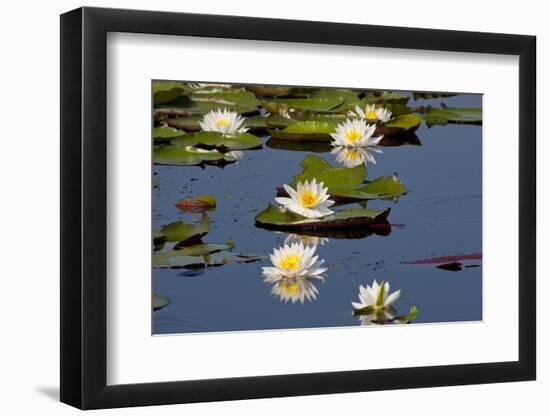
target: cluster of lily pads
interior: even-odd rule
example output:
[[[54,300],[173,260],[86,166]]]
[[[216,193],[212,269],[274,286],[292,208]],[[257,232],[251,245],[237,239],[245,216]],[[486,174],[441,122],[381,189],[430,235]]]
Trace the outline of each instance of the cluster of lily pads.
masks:
[[[260,149],[264,144],[262,137],[269,135],[267,146],[290,149],[313,145],[312,150],[327,146],[340,166],[334,166],[324,159],[313,155],[307,155],[300,164],[302,171],[276,190],[275,204],[271,203],[255,217],[256,227],[291,233],[282,247],[275,249],[270,258],[273,265],[262,269],[265,282],[272,285],[272,293],[284,301],[315,300],[318,292],[314,282],[324,280],[327,269],[315,253],[318,245],[326,242],[328,237],[350,237],[354,232],[362,237],[374,232],[374,226],[389,226],[387,219],[391,209],[373,210],[367,208],[367,201],[374,199],[396,199],[407,191],[396,173],[367,180],[367,163],[377,163],[373,154],[382,153],[380,146],[419,142],[414,133],[423,122],[429,127],[451,123],[481,124],[481,109],[438,107],[408,107],[409,97],[388,91],[373,91],[353,89],[331,89],[273,86],[156,82],[153,86],[154,110],[154,163],[161,165],[209,165],[224,166],[242,159],[243,151]],[[233,240],[220,244],[206,244],[201,239],[208,233],[209,217],[203,212],[200,225],[192,225],[180,221],[166,225],[154,235],[153,265],[159,268],[199,268],[261,259],[257,256],[232,254]],[[389,293],[389,282],[375,282],[359,289],[359,302],[352,302],[354,314],[359,316],[362,324],[410,323],[418,312],[413,305],[407,315],[399,316],[393,307],[401,292]],[[430,98],[451,96],[451,94],[418,93]],[[337,208],[350,203],[359,203],[359,207]],[[163,304],[161,297],[156,299],[157,305]]]
[[[247,254],[234,254],[232,251],[236,243],[230,238],[224,243],[204,243],[203,238],[209,233],[210,219],[208,213],[202,212],[200,224],[187,223],[181,220],[166,225],[153,233],[153,268],[168,268],[177,269],[181,268],[194,269],[225,265],[231,263],[243,263],[259,260],[259,256]]]
[[[173,82],[153,82],[154,115],[155,126],[153,130],[155,163],[173,165],[223,165],[237,161],[242,154],[236,151],[262,148],[263,142],[259,135],[269,134],[268,146],[292,149],[296,144],[316,146],[333,145],[340,161],[351,166],[362,159],[372,161],[373,149],[358,145],[373,144],[375,137],[385,136],[378,144],[383,146],[415,140],[414,133],[423,122],[430,126],[451,123],[481,124],[481,109],[438,107],[412,107],[407,105],[409,97],[392,92],[351,89],[338,89],[248,85],[212,84]],[[369,138],[358,141],[353,132],[367,129]],[[428,97],[446,97],[453,94],[414,93]]]

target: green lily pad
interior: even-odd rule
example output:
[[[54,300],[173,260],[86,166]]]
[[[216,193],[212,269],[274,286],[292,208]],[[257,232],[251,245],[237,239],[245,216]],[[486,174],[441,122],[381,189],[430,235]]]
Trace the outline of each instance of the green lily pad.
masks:
[[[169,299],[160,296],[153,293],[152,298],[152,307],[154,311],[158,310],[166,306],[170,303]]]
[[[428,107],[425,113],[426,124],[430,127],[436,125],[445,125],[449,123],[482,125],[482,108],[458,108],[446,107],[442,105],[440,108]]]
[[[368,198],[384,198],[395,197],[403,194],[408,191],[404,184],[400,180],[396,172],[392,175],[379,177],[360,188],[361,192],[369,196]]]
[[[409,100],[408,96],[403,95],[389,91],[383,91],[381,92],[370,92],[365,95],[361,100],[363,105],[370,104],[379,104],[377,105],[386,104],[395,104],[406,105]]]
[[[234,243],[232,242],[229,244],[199,244],[185,247],[163,252],[156,252],[152,256],[153,267],[162,266],[173,263],[175,259],[180,262],[186,258],[203,258],[215,253],[229,250],[234,247]],[[188,261],[195,263],[201,263],[202,259],[193,259]]]
[[[317,182],[323,182],[326,188],[327,186],[332,195],[332,189],[355,189],[361,185],[365,179],[367,174],[367,169],[365,164],[360,165],[352,168],[337,167],[333,167],[325,160],[313,155],[309,155],[299,164],[303,169],[302,173],[298,174],[293,177],[293,187],[299,182],[310,181],[315,178]]]
[[[327,142],[311,141],[296,141],[282,140],[272,137],[266,141],[266,145],[267,147],[275,149],[291,151],[295,151],[313,153],[323,153],[330,152],[333,148],[331,144]]]
[[[261,105],[261,101],[257,99],[254,94],[244,89],[229,89],[227,90],[220,90],[211,93],[199,90],[194,90],[189,96],[190,99],[196,102],[210,103],[214,102],[215,103],[234,105],[245,108],[255,109]]]
[[[338,124],[346,120],[350,116],[342,115],[334,115],[311,115],[309,120],[301,121],[297,121],[279,116],[269,116],[267,121],[268,125],[278,124],[280,126],[287,124],[283,129],[268,129],[269,134],[274,138],[282,140],[309,142],[330,142],[333,140],[331,133],[335,132]],[[401,114],[396,117],[385,124],[377,126],[374,135],[396,136],[413,133],[422,123],[422,117],[412,114]]]
[[[319,121],[299,121],[291,124],[282,130],[276,129],[268,129],[268,133],[274,138],[284,140],[291,140],[307,142],[309,141],[320,142],[318,141],[325,142],[331,138],[330,134],[335,132],[336,128],[336,124],[331,122]]]
[[[414,114],[402,114],[382,125],[376,127],[376,134],[380,134],[386,136],[398,136],[404,134],[409,134],[417,130],[421,124],[423,120],[421,116]]]
[[[329,98],[300,98],[278,99],[264,103],[266,108],[269,112],[277,113],[282,112],[308,111],[317,112],[330,112],[344,103],[344,99],[337,97],[333,97]]]
[[[268,229],[284,231],[303,231],[301,232],[325,230],[324,231],[366,227],[385,222],[390,212],[390,209],[380,211],[363,208],[351,208],[338,211],[333,214],[320,219],[308,219],[300,215],[270,204],[267,208],[261,212],[256,217],[256,225]]]
[[[313,155],[308,155],[300,164],[303,169],[302,173],[294,175],[292,185],[295,189],[298,182],[310,181],[314,179],[318,182],[323,182],[324,186],[327,187],[331,199],[337,203],[341,204],[364,200],[386,198],[392,198],[401,195],[407,191],[406,187],[401,183],[397,174],[376,178],[375,180],[365,183],[367,172],[366,164],[362,164],[352,168],[334,167],[329,164],[326,160]],[[283,187],[277,189],[277,196],[288,196]]]
[[[185,132],[175,128],[163,125],[153,129],[153,137],[155,142],[164,142],[179,138],[185,135]]]
[[[153,256],[153,267],[158,268],[167,268],[178,269],[180,268],[195,269],[226,265],[232,263],[247,263],[256,261],[262,258],[261,256],[244,254],[234,254],[230,252],[224,251],[217,252],[202,256],[189,256],[181,254],[180,251],[171,251],[166,253],[164,257],[155,259],[155,253]]]
[[[224,154],[216,150],[210,150],[202,149],[190,146],[186,147],[182,146],[167,145],[169,146],[155,147],[153,154],[153,160],[155,164],[164,165],[181,165],[185,166],[190,165],[198,165],[207,162],[212,162],[219,161],[224,159]]]
[[[317,90],[310,95],[311,98],[335,98],[344,100],[346,102],[359,102],[359,95],[360,91],[356,91],[349,89],[325,88]]]
[[[263,143],[260,138],[249,133],[239,133],[223,134],[219,132],[195,132],[186,135],[179,139],[173,140],[172,144],[177,147],[189,147],[187,146],[212,149],[210,148],[215,148],[227,150],[236,150],[251,149],[260,147]]]
[[[214,209],[216,206],[216,201],[213,195],[204,195],[202,196],[192,197],[183,199],[175,203],[175,206],[183,210],[188,211],[197,212]]]
[[[161,104],[168,103],[173,101],[182,95],[184,91],[184,85],[180,82],[155,82],[152,87],[153,93],[153,98],[154,104]]]
[[[188,96],[181,96],[171,102],[164,104],[155,105],[155,110],[159,113],[170,116],[186,116],[192,114],[203,114],[212,110],[225,109],[245,114],[249,113],[258,112],[258,106],[250,104],[241,104],[246,102],[240,102],[228,100],[220,95],[214,94],[209,97],[201,97],[193,99]]]
[[[201,238],[208,233],[210,220],[207,214],[203,214],[202,219],[200,224],[194,225],[179,221],[171,223],[165,226],[153,236],[156,241],[161,239],[167,242],[184,242],[192,240],[196,240]]]
[[[281,97],[290,96],[294,94],[300,90],[297,88],[286,86],[280,86],[258,85],[250,85],[245,87],[248,90],[257,96],[266,97]]]

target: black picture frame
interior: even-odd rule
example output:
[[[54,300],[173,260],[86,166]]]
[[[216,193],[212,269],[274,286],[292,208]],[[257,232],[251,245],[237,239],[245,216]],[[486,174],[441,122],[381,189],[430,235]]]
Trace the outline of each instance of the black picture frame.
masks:
[[[95,8],[84,7],[61,15],[61,364],[61,401],[82,409],[89,409],[289,396],[533,380],[536,376],[536,129],[536,38],[532,36],[287,20]],[[514,55],[519,56],[519,272],[519,361],[506,362],[267,376],[107,386],[107,180],[106,41],[108,32],[121,32],[277,41]]]

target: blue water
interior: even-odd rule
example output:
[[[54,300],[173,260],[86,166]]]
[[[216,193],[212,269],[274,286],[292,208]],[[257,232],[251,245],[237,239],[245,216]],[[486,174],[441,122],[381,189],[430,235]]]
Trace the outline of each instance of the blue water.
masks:
[[[368,164],[368,179],[397,172],[409,191],[397,201],[368,201],[368,207],[374,209],[391,208],[389,223],[405,226],[394,227],[388,236],[371,235],[362,239],[332,239],[316,251],[328,267],[325,281],[315,284],[319,292],[317,300],[285,304],[271,293],[271,287],[263,282],[261,267],[271,265],[268,259],[246,264],[231,264],[199,270],[175,269],[153,269],[153,292],[170,299],[170,304],[154,313],[153,330],[155,334],[220,331],[346,326],[359,326],[358,318],[352,316],[351,300],[356,302],[359,285],[371,284],[373,279],[389,281],[393,290],[401,289],[401,296],[395,306],[399,313],[406,314],[412,303],[420,310],[414,323],[482,320],[482,274],[481,261],[469,263],[475,266],[454,272],[436,268],[434,264],[410,265],[402,262],[447,255],[482,253],[482,126],[450,125],[428,128],[423,124],[416,133],[422,144],[383,148],[384,153],[378,156],[376,165]],[[274,149],[264,145],[263,149],[246,151],[243,159],[222,169],[213,166],[199,167],[153,166],[160,185],[153,193],[154,229],[176,220],[197,221],[201,215],[181,213],[173,204],[184,197],[211,194],[217,198],[217,209],[209,213],[212,228],[203,241],[210,243],[225,243],[230,237],[237,243],[232,252],[267,255],[282,244],[287,235],[254,227],[254,218],[275,196],[275,189],[301,170],[299,164],[305,156],[313,152]],[[450,107],[481,107],[481,95],[462,95],[445,99],[409,101],[414,105],[438,105],[442,100]],[[326,152],[315,154],[336,165],[333,156]]]

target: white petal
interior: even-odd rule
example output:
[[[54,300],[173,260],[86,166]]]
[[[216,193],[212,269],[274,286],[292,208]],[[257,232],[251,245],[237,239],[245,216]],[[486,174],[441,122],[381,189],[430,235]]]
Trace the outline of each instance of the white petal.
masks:
[[[384,304],[387,308],[388,307],[394,304],[400,296],[400,291],[402,290],[397,290],[399,291],[394,292],[387,297]]]

